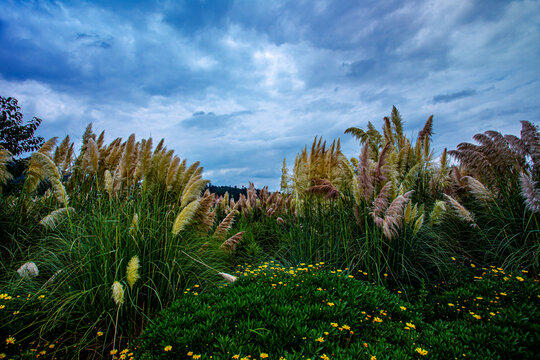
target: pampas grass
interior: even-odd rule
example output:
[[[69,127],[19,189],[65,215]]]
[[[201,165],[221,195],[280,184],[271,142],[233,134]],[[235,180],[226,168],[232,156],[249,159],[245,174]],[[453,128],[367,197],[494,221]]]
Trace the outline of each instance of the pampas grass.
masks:
[[[447,202],[455,211],[460,218],[465,221],[471,224],[471,226],[475,227],[477,226],[470,212],[462,205],[456,200],[450,196],[446,194],[443,194],[443,195]]]
[[[172,234],[176,236],[182,230],[190,223],[196,212],[199,206],[199,200],[194,200],[182,209],[182,210],[175,219],[172,230]]]
[[[238,214],[238,211],[234,209],[233,208],[221,222],[216,229],[212,237],[219,240],[223,240],[231,227],[234,221],[234,217]]]
[[[7,150],[0,146],[0,194],[1,192],[1,186],[4,185],[13,178],[12,174],[7,171],[7,167],[6,165],[11,158],[11,153]]]
[[[225,241],[225,243],[224,241],[220,247],[220,248],[227,252],[231,253],[235,251],[238,244],[240,243],[245,232],[243,231],[239,232]]]
[[[53,211],[42,219],[39,224],[53,231],[58,225],[60,223],[70,214],[75,214],[75,209],[71,207],[66,208],[61,208]]]
[[[124,302],[124,292],[123,285],[118,281],[114,281],[114,282],[111,287],[112,293],[112,297],[116,305],[121,306]]]
[[[126,270],[126,280],[131,290],[132,288],[135,283],[140,277],[139,272],[139,268],[140,266],[139,257],[136,255],[132,257],[128,263]]]
[[[540,210],[540,190],[536,186],[536,182],[532,180],[530,174],[523,172],[520,175],[521,195],[525,200],[526,207],[533,213],[538,213]]]

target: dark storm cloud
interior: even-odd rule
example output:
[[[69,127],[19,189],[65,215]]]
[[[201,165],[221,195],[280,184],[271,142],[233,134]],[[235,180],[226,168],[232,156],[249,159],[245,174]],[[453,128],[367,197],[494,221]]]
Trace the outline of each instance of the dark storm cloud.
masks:
[[[456,100],[473,96],[476,94],[476,90],[468,89],[467,90],[463,90],[458,92],[447,94],[443,94],[437,95],[433,97],[433,102],[436,103],[446,103],[451,102]]]

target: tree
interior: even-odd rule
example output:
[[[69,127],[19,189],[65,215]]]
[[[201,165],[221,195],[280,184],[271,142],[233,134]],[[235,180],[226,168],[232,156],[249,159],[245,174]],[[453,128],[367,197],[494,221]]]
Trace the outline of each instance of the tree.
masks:
[[[23,124],[23,116],[18,105],[17,99],[10,97],[5,98],[0,95],[0,145],[10,152],[14,157],[26,152],[38,150],[44,142],[43,138],[39,136],[35,137],[34,132],[40,124],[42,120],[35,117],[26,125]]]

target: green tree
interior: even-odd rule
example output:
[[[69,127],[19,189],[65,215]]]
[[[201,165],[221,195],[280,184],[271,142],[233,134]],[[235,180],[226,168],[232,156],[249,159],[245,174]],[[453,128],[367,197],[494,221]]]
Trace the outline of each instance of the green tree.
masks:
[[[34,136],[34,132],[40,124],[42,120],[36,117],[29,121],[25,126],[23,120],[23,116],[18,105],[17,99],[10,97],[5,98],[0,95],[0,145],[10,152],[14,157],[26,152],[38,150],[44,142],[43,138],[39,136]]]

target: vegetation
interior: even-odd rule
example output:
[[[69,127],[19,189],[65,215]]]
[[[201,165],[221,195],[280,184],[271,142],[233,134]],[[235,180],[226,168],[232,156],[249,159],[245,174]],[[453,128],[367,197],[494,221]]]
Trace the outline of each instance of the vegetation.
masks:
[[[360,157],[347,159],[336,140],[329,145],[318,137],[298,154],[290,172],[284,160],[280,193],[251,185],[235,194],[210,186],[198,161],[190,164],[166,148],[162,139],[154,148],[152,138],[137,141],[134,135],[105,144],[103,132],[97,135],[90,124],[83,135],[82,147],[77,154],[68,135],[59,145],[56,137],[46,142],[30,157],[18,192],[0,193],[1,258],[0,297],[0,356],[12,358],[176,358],[185,356],[222,358],[263,357],[276,358],[441,358],[471,356],[482,358],[534,358],[534,345],[538,340],[539,218],[540,133],[534,125],[524,121],[520,138],[491,131],[473,137],[480,145],[464,143],[436,159],[431,147],[434,120],[431,116],[414,140],[405,137],[400,114],[395,107],[384,120],[381,133],[369,122],[367,130],[352,127],[345,131],[360,140]],[[0,187],[12,186],[11,153],[0,147]],[[453,156],[458,164],[450,166],[448,156]]]

